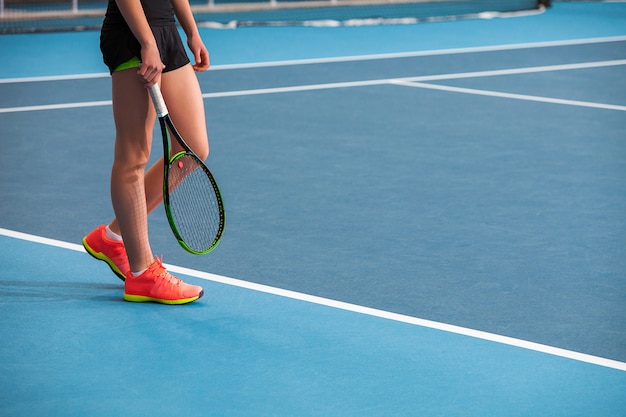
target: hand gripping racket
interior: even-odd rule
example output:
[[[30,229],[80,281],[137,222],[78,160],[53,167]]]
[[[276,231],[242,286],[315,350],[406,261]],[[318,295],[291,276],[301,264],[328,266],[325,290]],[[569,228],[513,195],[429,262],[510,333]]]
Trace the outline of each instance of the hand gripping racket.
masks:
[[[164,153],[164,205],[169,224],[173,233],[181,246],[190,253],[197,254],[206,254],[212,250],[218,245],[224,229],[225,217],[222,198],[217,184],[213,176],[207,167],[188,146],[175,127],[170,117],[159,87],[157,84],[148,88],[156,110],[162,134]],[[171,156],[171,135],[182,146],[183,150]]]

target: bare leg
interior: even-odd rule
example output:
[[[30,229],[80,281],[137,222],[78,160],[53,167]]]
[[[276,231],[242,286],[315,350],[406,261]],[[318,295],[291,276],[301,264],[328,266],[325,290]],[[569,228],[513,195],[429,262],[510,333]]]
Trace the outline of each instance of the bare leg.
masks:
[[[209,149],[203,101],[200,88],[195,74],[190,64],[176,70],[162,74],[162,83],[161,87],[171,118],[184,139],[199,157],[204,160],[208,157]],[[144,186],[146,201],[146,211],[149,215],[163,200],[163,159],[161,158],[151,166],[144,176]],[[121,234],[119,221],[116,216],[108,226],[116,233]],[[153,124],[155,116],[153,115],[151,119]],[[125,245],[127,240],[125,236]]]
[[[147,208],[145,182],[145,169],[150,156],[152,141],[152,132],[156,116],[147,91],[133,69],[116,72],[112,75],[113,93],[113,110],[116,127],[116,136],[114,156],[111,178],[111,197],[120,233],[123,237],[132,272],[145,269],[154,261],[148,238]]]
[[[163,158],[161,158],[154,163],[144,175],[144,187],[146,194],[146,208],[149,215],[163,200]],[[110,222],[109,226],[114,233],[121,234],[117,218],[115,218]]]
[[[176,70],[162,74],[162,84],[161,89],[171,117],[180,134],[198,157],[203,160],[207,159],[209,152],[209,147],[204,108],[204,104],[198,80],[190,64]],[[175,152],[180,149],[173,148]]]

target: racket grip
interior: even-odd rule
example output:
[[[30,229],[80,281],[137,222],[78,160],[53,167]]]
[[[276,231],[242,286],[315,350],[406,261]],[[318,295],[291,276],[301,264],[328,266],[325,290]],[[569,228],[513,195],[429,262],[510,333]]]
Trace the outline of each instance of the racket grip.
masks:
[[[160,90],[158,84],[153,84],[155,85],[149,87],[149,92],[151,96],[157,115],[160,118],[166,116],[168,113],[168,111]]]

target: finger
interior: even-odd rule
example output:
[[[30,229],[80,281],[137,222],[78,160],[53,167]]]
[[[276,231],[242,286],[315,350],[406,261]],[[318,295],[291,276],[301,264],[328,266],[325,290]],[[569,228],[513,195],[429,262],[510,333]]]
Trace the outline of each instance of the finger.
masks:
[[[137,72],[137,74],[141,81],[147,86],[154,85],[156,81],[159,77],[165,67],[164,63],[160,63],[159,66],[142,65]]]
[[[160,73],[159,72],[154,78],[149,81],[145,82],[144,86],[147,88],[159,83],[160,81]]]
[[[195,65],[193,65],[194,70],[198,72],[205,71],[209,68],[210,64],[208,53],[207,51],[203,49],[199,51],[199,52],[195,57],[195,61],[196,61]]]

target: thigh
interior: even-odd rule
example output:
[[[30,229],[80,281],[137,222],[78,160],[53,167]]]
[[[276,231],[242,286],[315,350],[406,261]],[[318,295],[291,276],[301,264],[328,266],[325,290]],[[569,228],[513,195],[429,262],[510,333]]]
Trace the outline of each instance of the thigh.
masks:
[[[127,69],[129,70],[118,71],[112,74],[112,86],[113,112],[116,129],[116,158],[133,159],[137,162],[146,162],[149,157],[152,141],[152,133],[156,118],[156,114],[151,102],[148,91],[136,75],[136,69]]]
[[[196,75],[191,65],[188,64],[178,69],[164,73],[161,78],[161,90],[171,118],[183,138],[197,155],[202,159],[206,159],[209,149],[203,98]]]

